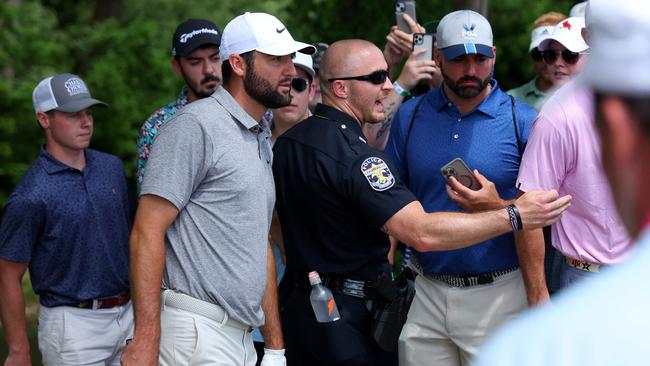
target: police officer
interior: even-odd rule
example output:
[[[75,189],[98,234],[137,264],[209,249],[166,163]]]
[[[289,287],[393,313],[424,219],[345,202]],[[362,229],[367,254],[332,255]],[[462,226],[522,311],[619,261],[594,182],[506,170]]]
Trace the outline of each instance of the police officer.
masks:
[[[388,77],[387,64],[381,51],[371,43],[363,40],[345,40],[334,43],[326,52],[320,70],[324,103],[318,105],[313,116],[288,131],[278,139],[275,145],[273,166],[277,196],[276,206],[281,224],[287,256],[286,273],[281,285],[283,330],[289,365],[393,365],[397,363],[395,354],[382,351],[370,337],[370,311],[366,305],[378,275],[390,271],[388,260],[389,241],[387,233],[421,251],[460,248],[523,227],[529,229],[542,227],[555,221],[569,204],[570,197],[558,198],[557,192],[531,192],[516,201],[516,208],[472,214],[452,213],[425,213],[419,202],[392,173],[390,166],[383,154],[369,147],[362,132],[363,123],[377,123],[384,119],[384,101],[392,87]],[[323,283],[332,289],[341,317],[337,322],[317,323],[309,299],[310,290],[307,274],[314,270],[320,272]]]

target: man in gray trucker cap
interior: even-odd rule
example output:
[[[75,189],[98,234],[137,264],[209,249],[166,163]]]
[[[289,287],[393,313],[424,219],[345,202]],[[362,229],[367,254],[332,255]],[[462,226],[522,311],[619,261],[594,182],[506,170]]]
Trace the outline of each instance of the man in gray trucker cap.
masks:
[[[90,364],[117,365],[126,340],[133,335],[133,313],[129,294],[128,248],[130,213],[126,179],[120,158],[88,148],[93,132],[92,105],[107,106],[104,102],[92,98],[84,81],[75,75],[65,73],[43,79],[33,91],[33,103],[37,120],[44,132],[46,142],[36,160],[27,170],[6,201],[0,229],[0,313],[9,351],[5,364],[31,364],[25,317],[25,303],[21,281],[28,267],[33,290],[39,295],[38,344],[44,365],[71,365]]]

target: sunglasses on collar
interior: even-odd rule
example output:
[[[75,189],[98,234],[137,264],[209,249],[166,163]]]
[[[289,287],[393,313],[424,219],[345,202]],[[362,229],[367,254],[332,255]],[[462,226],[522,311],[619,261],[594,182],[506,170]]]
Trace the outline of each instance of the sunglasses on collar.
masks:
[[[379,70],[373,72],[369,74],[359,76],[347,77],[343,77],[331,78],[327,81],[332,82],[336,80],[354,80],[367,81],[375,85],[379,85],[384,84],[389,74],[388,70]]]

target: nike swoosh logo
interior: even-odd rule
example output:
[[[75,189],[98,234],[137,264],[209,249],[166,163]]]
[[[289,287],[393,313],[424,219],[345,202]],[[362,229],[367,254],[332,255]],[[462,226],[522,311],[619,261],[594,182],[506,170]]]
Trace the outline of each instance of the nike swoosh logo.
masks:
[[[276,32],[278,33],[282,33],[286,28],[287,27],[280,29],[276,28]]]

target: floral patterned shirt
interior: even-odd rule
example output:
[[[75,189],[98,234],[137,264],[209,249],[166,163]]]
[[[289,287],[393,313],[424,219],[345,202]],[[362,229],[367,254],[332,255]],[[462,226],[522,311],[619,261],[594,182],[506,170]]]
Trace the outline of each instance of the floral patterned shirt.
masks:
[[[188,103],[187,96],[187,88],[185,85],[182,89],[177,98],[156,111],[145,121],[140,130],[136,145],[137,163],[137,170],[136,174],[137,182],[137,190],[140,191],[140,186],[143,180],[145,170],[145,166],[149,155],[151,146],[159,131],[162,126],[173,117],[174,114]]]

